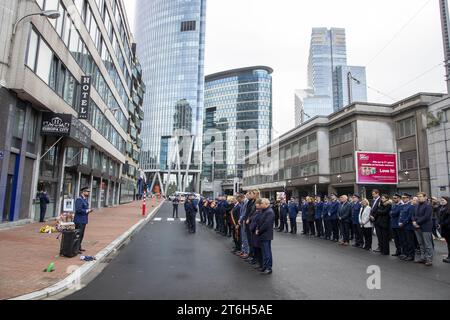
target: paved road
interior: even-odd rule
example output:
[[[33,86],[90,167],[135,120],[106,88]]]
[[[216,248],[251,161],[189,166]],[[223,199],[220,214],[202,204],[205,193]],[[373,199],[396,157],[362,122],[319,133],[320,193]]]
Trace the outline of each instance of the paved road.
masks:
[[[200,225],[195,235],[188,234],[182,221],[167,221],[171,214],[171,203],[163,205],[155,220],[148,224],[90,284],[65,299],[149,299],[166,300],[229,299],[272,300],[333,299],[355,300],[362,299],[450,299],[450,266],[441,262],[445,250],[442,244],[438,245],[438,253],[435,266],[431,268],[411,263],[402,262],[395,258],[381,256],[351,247],[342,247],[330,241],[276,233],[276,238],[273,244],[274,258],[274,274],[270,276],[261,275],[243,261],[230,253],[231,241]],[[368,276],[367,268],[372,265],[378,265],[381,269],[381,290],[369,290],[366,284]],[[181,217],[185,217],[180,205]]]

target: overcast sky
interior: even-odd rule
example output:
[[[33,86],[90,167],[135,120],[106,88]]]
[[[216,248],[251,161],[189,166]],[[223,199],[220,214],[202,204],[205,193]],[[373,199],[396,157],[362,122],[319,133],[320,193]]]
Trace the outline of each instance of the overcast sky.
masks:
[[[205,69],[206,75],[224,70],[254,65],[266,65],[274,68],[273,81],[273,92],[274,128],[279,135],[294,127],[294,90],[305,88],[307,79],[307,68],[311,31],[312,27],[342,27],[346,29],[348,62],[351,65],[367,66],[367,83],[372,89],[368,90],[369,102],[393,103],[391,98],[399,100],[419,92],[445,92],[444,66],[436,66],[444,60],[439,11],[439,4],[437,0],[250,0],[207,0],[206,54]],[[124,0],[133,27],[135,0]]]

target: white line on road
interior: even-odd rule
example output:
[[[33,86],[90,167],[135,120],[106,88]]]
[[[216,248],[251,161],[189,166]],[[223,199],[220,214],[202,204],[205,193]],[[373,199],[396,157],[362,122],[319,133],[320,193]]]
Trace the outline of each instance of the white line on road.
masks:
[[[172,222],[176,220],[173,218],[167,218],[168,223],[169,222]]]
[[[158,222],[163,220],[161,219],[163,218],[154,218],[154,221]]]

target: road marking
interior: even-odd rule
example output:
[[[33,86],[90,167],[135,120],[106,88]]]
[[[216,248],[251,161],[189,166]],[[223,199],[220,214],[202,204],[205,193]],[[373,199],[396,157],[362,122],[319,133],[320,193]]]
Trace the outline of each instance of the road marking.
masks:
[[[186,220],[186,218],[180,218],[181,223],[182,222],[185,222]]]
[[[176,220],[173,218],[167,218],[168,223],[169,222],[172,222]]]
[[[200,219],[196,219],[197,222],[200,222],[202,220]]]
[[[154,221],[158,222],[163,220],[161,219],[163,218],[154,218]]]

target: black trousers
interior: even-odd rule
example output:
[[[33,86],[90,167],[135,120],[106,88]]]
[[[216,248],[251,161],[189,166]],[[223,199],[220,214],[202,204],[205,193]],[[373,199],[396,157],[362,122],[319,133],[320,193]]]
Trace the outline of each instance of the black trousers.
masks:
[[[396,228],[397,229],[392,229],[392,233],[396,249],[396,254],[398,255],[403,254],[402,249],[400,238],[400,229]]]
[[[304,235],[308,235],[309,233],[309,224],[307,220],[306,219],[302,219],[303,225],[303,233]]]
[[[448,236],[444,237],[446,241],[447,245],[448,255],[449,260],[450,258],[450,236],[446,235]]]
[[[48,209],[45,207],[40,207],[40,223],[41,223],[45,222],[46,210]]]
[[[315,236],[316,232],[315,234],[315,222],[313,221],[308,221],[308,226],[309,224],[308,230],[309,228],[309,234],[313,236]]]
[[[250,227],[249,225],[245,225],[245,229],[247,237],[247,238],[249,245],[249,257],[255,258],[254,257],[254,247],[250,244],[252,244],[252,237],[253,235],[251,231],[250,232]]]
[[[361,228],[363,237],[364,239],[364,249],[368,250],[371,249],[372,249],[373,229],[374,228]]]
[[[208,223],[208,227],[212,228],[213,226],[214,228],[214,214],[212,213],[208,213],[207,216]]]
[[[341,221],[341,225],[342,235],[343,241],[347,243],[350,241],[350,233],[351,225],[350,223],[345,221]]]
[[[360,225],[358,224],[352,224],[352,228],[354,236],[355,244],[358,246],[362,247],[364,243],[362,230]]]
[[[380,228],[376,225],[374,226],[376,233],[376,234],[378,241],[378,247],[377,249],[381,250],[381,245],[380,247],[381,239],[380,237],[381,233]]]
[[[289,217],[290,221],[291,229],[291,233],[296,234],[297,234],[297,224],[296,217]]]
[[[274,226],[275,228],[279,228],[280,220],[280,216],[278,210],[276,210],[275,213]]]
[[[173,205],[173,218],[178,218],[178,205]]]
[[[339,239],[339,228],[338,221],[337,219],[333,219],[328,221],[330,221],[331,228],[332,234],[332,236],[333,240],[338,241]]]
[[[399,233],[400,241],[402,249],[402,254],[410,258],[414,258],[415,256],[415,240],[416,242],[415,234],[413,230],[407,230],[403,228],[401,228],[400,230],[399,228]]]
[[[389,255],[390,253],[390,229],[386,228],[383,228],[379,227],[378,229],[379,233],[378,240],[379,238],[379,243],[381,254],[385,255]]]
[[[82,249],[82,242],[84,238],[85,230],[87,225],[85,224],[75,224],[75,227],[78,231],[79,229],[79,237],[80,235],[79,242],[79,248]]]
[[[263,266],[263,260],[262,249],[259,247],[253,247],[254,254],[254,258],[255,260],[262,269]]]
[[[280,224],[280,228],[278,228],[282,231],[286,230],[287,232],[289,231],[288,220],[287,222],[288,217],[283,215],[282,217],[281,215]]]
[[[234,250],[237,251],[241,251],[242,243],[241,244],[240,229],[238,228],[235,227],[237,226],[232,226],[232,230],[234,245]]]
[[[325,238],[328,239],[332,238],[331,237],[332,231],[331,232],[332,228],[331,227],[330,220],[326,219],[324,219]]]
[[[321,219],[317,219],[315,220],[316,232],[317,236],[321,237],[324,236],[323,224],[323,220]]]

